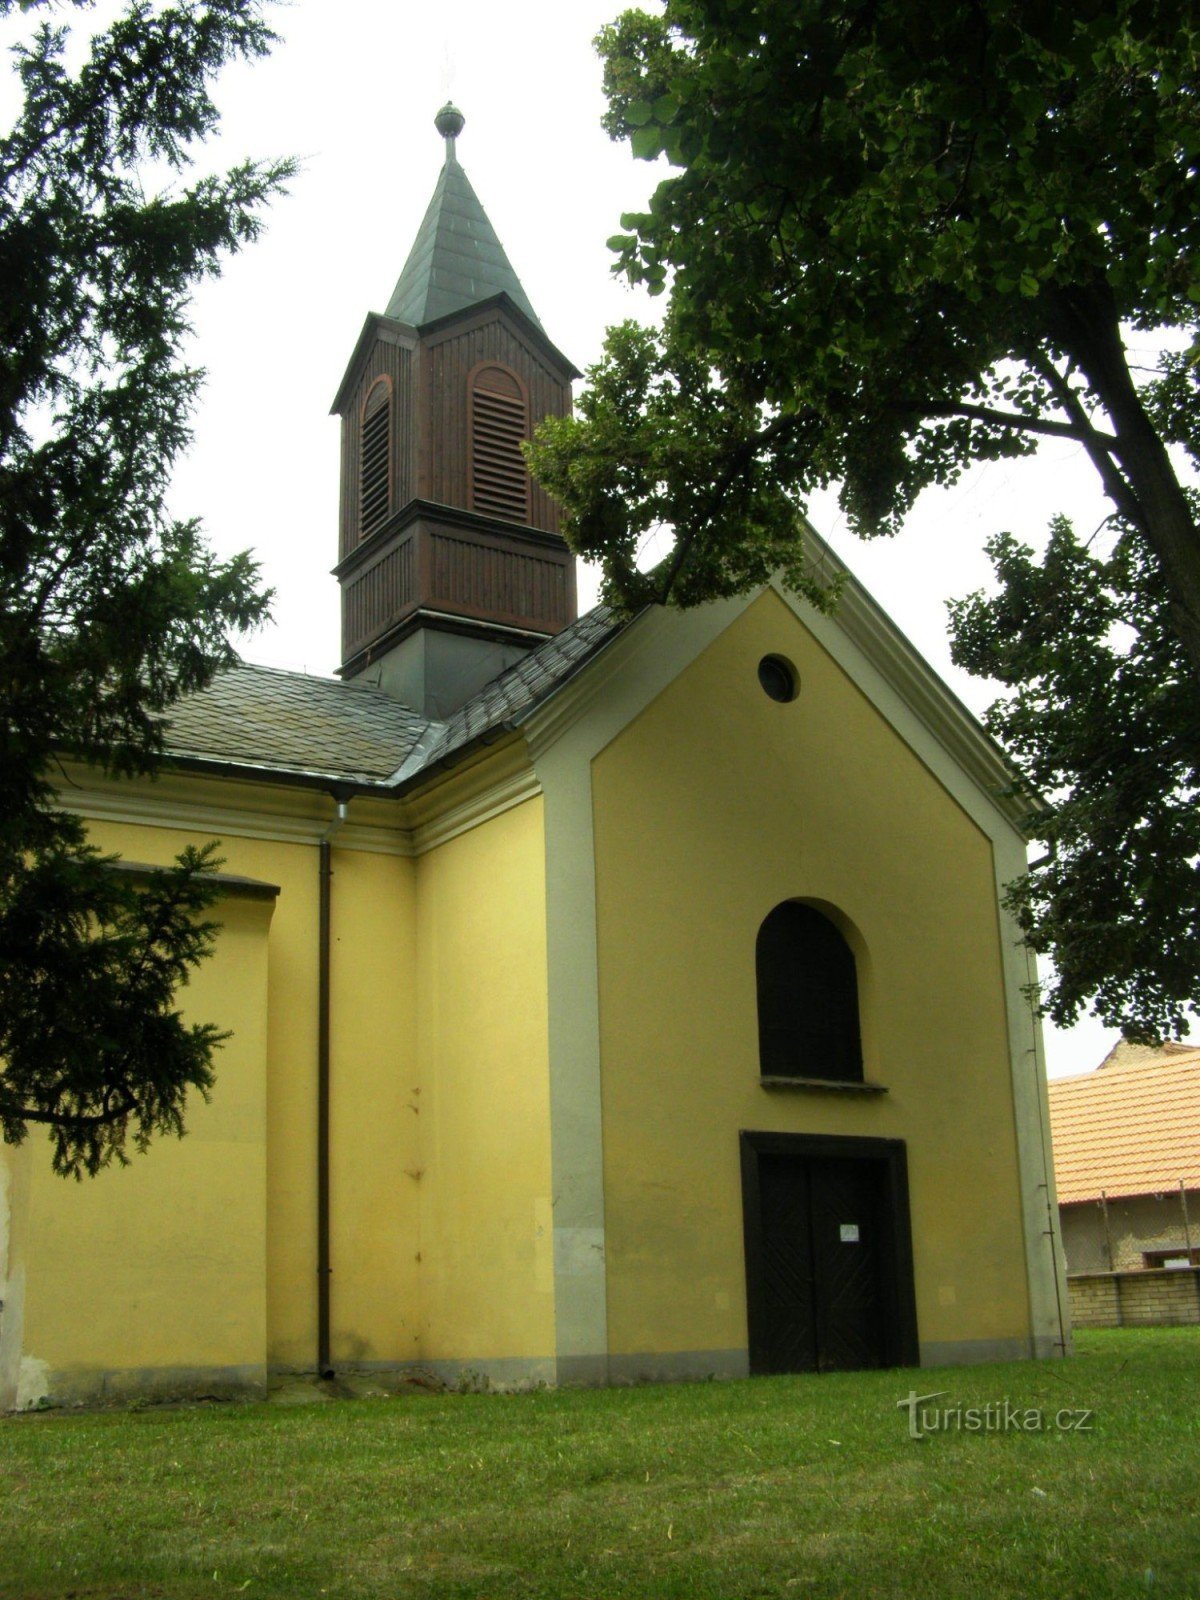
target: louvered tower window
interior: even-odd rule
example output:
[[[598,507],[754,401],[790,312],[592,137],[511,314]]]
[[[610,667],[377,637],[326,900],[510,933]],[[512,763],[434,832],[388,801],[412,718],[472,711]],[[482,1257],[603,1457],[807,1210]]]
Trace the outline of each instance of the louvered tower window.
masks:
[[[520,446],[528,436],[528,408],[522,385],[513,373],[498,366],[484,366],[474,374],[471,389],[471,503],[474,511],[524,523],[529,521],[529,477]]]
[[[365,537],[385,520],[390,509],[389,459],[391,408],[390,390],[386,380],[380,379],[371,389],[364,407],[360,435],[360,536]]]

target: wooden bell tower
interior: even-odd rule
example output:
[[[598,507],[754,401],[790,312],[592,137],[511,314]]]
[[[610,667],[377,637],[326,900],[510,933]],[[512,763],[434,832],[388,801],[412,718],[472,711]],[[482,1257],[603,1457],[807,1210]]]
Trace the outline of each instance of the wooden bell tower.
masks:
[[[342,419],[339,565],[334,570],[342,589],[342,677],[365,676],[424,715],[443,718],[524,654],[576,618],[574,559],[558,531],[558,507],[530,477],[519,445],[543,417],[569,413],[575,368],[547,338],[455,154],[465,118],[449,103],[434,119],[447,150],[432,200],[384,314],[369,314],[332,408]]]

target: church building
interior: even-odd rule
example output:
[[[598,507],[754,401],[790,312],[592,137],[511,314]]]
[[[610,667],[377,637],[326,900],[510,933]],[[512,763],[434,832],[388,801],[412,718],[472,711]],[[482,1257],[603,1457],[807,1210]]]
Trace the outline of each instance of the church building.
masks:
[[[1000,753],[851,575],[835,615],[825,617],[781,585],[695,609],[577,615],[574,568],[554,504],[529,475],[520,446],[542,417],[567,413],[576,369],[545,332],[455,154],[464,119],[449,105],[436,118],[447,152],[428,210],[385,311],[368,316],[333,403],[342,425],[338,541],[342,661],[334,679],[243,663],[172,712],[168,764],[157,781],[112,780],[78,767],[63,795],[101,846],[136,864],[167,865],[188,842],[221,841],[218,947],[180,997],[187,1014],[228,1029],[210,1102],[189,1105],[186,1134],[80,1184],[55,1178],[43,1139],[0,1150],[0,1408],[135,1397],[261,1395],[274,1374],[371,1375],[386,1383],[414,1370],[470,1384],[602,1383],[1055,1356],[1066,1348],[1041,1045],[1024,990],[1032,972],[1000,893],[1025,867],[1021,812]],[[832,578],[843,569],[814,533],[811,549]]]

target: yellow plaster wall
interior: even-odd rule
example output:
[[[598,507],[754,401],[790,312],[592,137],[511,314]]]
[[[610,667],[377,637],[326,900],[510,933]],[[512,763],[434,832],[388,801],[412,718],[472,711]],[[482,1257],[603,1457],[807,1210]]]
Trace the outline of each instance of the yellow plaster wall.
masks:
[[[407,1173],[418,1161],[419,1127],[411,1107],[419,1080],[416,1068],[415,873],[413,860],[335,847],[331,901],[331,1008],[334,1024],[331,1046],[331,1343],[335,1364],[408,1362],[419,1357],[417,1199]]]
[[[922,1342],[1024,1338],[1029,1322],[1000,946],[990,842],[773,593],[765,593],[599,756],[593,766],[610,1352],[744,1349],[747,1337],[738,1130],[901,1137],[907,1141],[919,1332]],[[789,897],[826,902],[850,921],[859,964],[866,1076],[888,1085],[888,1095],[875,1098],[771,1092],[759,1087],[754,953],[757,930],[772,906]],[[757,663],[768,651],[786,655],[799,670],[802,692],[790,705],[771,701],[757,684]]]
[[[271,902],[226,898],[214,912],[222,924],[219,955],[197,971],[184,996],[186,1012],[234,1031],[218,1058],[219,1085],[208,1104],[192,1096],[183,1140],[159,1139],[127,1168],[110,1168],[78,1183],[53,1176],[47,1144],[35,1129],[20,1156],[28,1163],[22,1236],[24,1401],[119,1392],[133,1380],[147,1388],[172,1384],[201,1368],[249,1384],[266,1378],[266,1009],[267,941]]]
[[[129,859],[161,864],[169,862],[189,841],[218,836],[224,871],[272,883],[280,888],[267,951],[267,1243],[265,1276],[268,1314],[268,1359],[274,1366],[313,1366],[316,1353],[316,1080],[318,879],[316,844],[139,825],[97,822],[90,829],[96,843]],[[252,816],[256,792],[248,789],[236,797]],[[198,781],[193,795],[200,804],[209,798],[209,786]],[[228,786],[220,787],[220,799],[228,800]]]
[[[420,1093],[412,1116],[421,1126],[421,1172],[407,1180],[421,1195],[421,1239],[423,1349],[428,1360],[542,1362],[554,1355],[543,821],[540,795],[428,852],[417,860]]]
[[[415,1353],[417,1209],[403,1170],[417,1161],[417,1129],[407,1103],[415,1065],[415,1001],[413,971],[414,865],[411,858],[340,846],[334,841],[331,901],[331,1324],[333,1355],[337,1362],[389,1363],[412,1359]],[[254,1264],[253,1249],[243,1250],[244,1272],[256,1278],[266,1306],[265,1358],[271,1367],[313,1369],[317,1355],[316,1132],[318,948],[318,851],[315,843],[229,835],[220,838],[225,870],[279,886],[269,937],[262,932],[260,1022],[265,1065],[263,1143],[265,1193],[260,1204],[248,1189],[246,1203],[260,1205],[263,1259]],[[234,1028],[236,1039],[219,1054],[212,1113],[224,1116],[242,1024],[225,1021],[227,1002],[249,982],[248,954],[223,934],[215,960],[200,970],[193,985],[194,1004],[212,991],[205,1013]],[[166,864],[187,843],[220,832],[104,822],[90,829],[97,843],[131,860]],[[270,793],[196,781],[194,801],[237,799],[253,824],[257,802],[269,805]],[[150,1160],[176,1159],[172,1192],[184,1198],[202,1181],[190,1170],[191,1131],[181,1145]],[[247,1239],[236,1207],[225,1211],[229,1240]],[[141,1202],[129,1200],[132,1237],[138,1237]],[[140,1164],[111,1177],[118,1188]],[[79,1205],[90,1210],[86,1183]],[[123,1365],[146,1365],[140,1355]]]

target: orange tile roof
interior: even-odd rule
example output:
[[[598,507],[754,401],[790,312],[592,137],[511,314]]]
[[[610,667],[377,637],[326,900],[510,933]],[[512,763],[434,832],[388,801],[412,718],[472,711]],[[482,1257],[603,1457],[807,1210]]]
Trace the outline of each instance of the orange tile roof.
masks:
[[[1099,1069],[1089,1073],[1050,1081],[1048,1088],[1057,1191],[1060,1204],[1096,1200],[1103,1190],[1109,1198],[1174,1191],[1182,1178],[1188,1189],[1200,1189],[1200,1049],[1169,1045],[1155,1053],[1117,1048]]]

